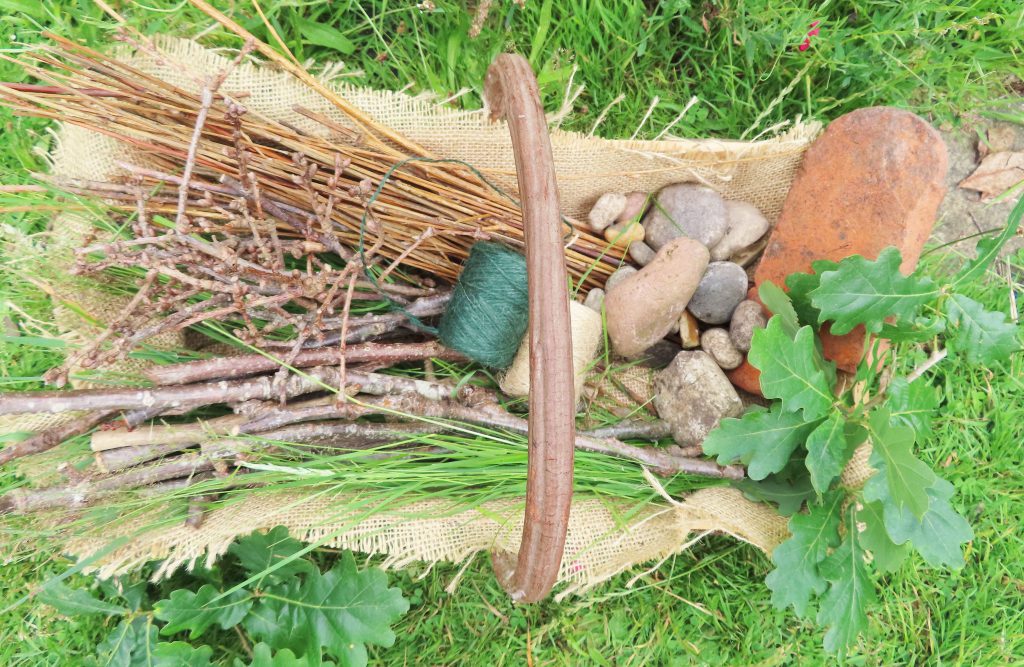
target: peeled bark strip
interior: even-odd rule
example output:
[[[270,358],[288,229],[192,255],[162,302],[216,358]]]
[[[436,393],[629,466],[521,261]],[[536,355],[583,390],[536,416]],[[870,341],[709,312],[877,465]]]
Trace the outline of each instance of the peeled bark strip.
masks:
[[[521,201],[528,276],[530,367],[529,426],[530,448],[523,536],[517,560],[513,568],[509,554],[501,554],[494,560],[498,578],[515,601],[534,602],[546,597],[557,578],[566,536],[572,494],[575,417],[571,331],[559,201],[550,141],[535,75],[526,59],[514,54],[498,54],[488,70],[485,81],[485,96],[492,109],[492,117],[506,119],[511,135]]]
[[[364,449],[392,441],[405,439],[423,435],[440,433],[451,429],[443,425],[416,423],[357,423],[345,421],[336,421],[294,425],[262,433],[253,438],[245,438],[228,434],[215,435],[207,432],[208,439],[203,441],[179,441],[168,443],[140,445],[97,451],[95,457],[98,467],[105,472],[116,472],[202,444],[205,450],[227,455],[267,448],[267,442],[278,442],[312,446],[319,450],[353,450]]]
[[[183,451],[199,443],[196,442],[153,445],[139,445],[119,448],[96,452],[94,456],[98,468],[105,473],[115,473],[153,460],[158,458]]]
[[[155,425],[146,426],[130,431],[122,430],[98,431],[91,436],[91,448],[94,452],[151,445],[185,445],[194,444],[217,435],[227,435],[232,433],[249,419],[243,415],[228,415],[226,416],[187,424]]]

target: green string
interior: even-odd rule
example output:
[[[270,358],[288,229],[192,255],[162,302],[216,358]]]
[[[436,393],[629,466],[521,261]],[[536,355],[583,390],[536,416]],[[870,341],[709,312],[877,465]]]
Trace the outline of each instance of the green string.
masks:
[[[438,338],[446,347],[459,351],[471,359],[492,368],[503,369],[511,365],[528,327],[528,300],[526,259],[523,255],[499,243],[479,242],[472,247],[438,327]]]

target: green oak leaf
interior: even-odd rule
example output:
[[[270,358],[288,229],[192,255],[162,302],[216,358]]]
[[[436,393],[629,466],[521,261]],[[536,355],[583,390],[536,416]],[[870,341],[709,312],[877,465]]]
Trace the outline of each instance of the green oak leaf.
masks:
[[[169,598],[158,601],[154,607],[154,615],[167,623],[161,630],[161,634],[169,635],[189,629],[189,638],[194,639],[202,635],[211,625],[216,624],[223,629],[228,629],[239,623],[247,614],[253,603],[251,594],[244,590],[237,590],[225,595],[212,585],[204,584],[196,593],[186,589],[173,590]]]
[[[896,545],[888,534],[884,521],[883,505],[879,502],[866,503],[858,513],[857,518],[865,527],[861,533],[860,540],[865,549],[872,554],[874,564],[881,573],[891,573],[896,571],[910,553],[909,544]]]
[[[822,273],[819,286],[810,293],[813,306],[819,309],[824,320],[832,321],[830,332],[839,335],[847,333],[860,324],[864,324],[869,332],[879,332],[885,319],[892,316],[902,320],[912,320],[918,308],[939,295],[939,290],[930,279],[914,276],[906,277],[899,272],[901,257],[897,248],[887,247],[879,255],[877,260],[871,261],[857,255],[842,260],[836,269]]]
[[[923,517],[918,518],[905,508],[901,508],[891,503],[884,503],[884,519],[886,531],[895,544],[911,544],[929,565],[961,568],[964,562],[961,545],[973,539],[973,531],[968,523],[949,503],[954,491],[953,486],[944,479],[936,478],[935,483],[926,490],[930,500],[928,510]]]
[[[140,609],[147,595],[147,588],[148,582],[144,579],[135,579],[125,575],[98,580],[98,585],[100,590],[106,598],[119,598],[127,604],[129,609],[134,610]]]
[[[748,477],[754,480],[763,480],[770,474],[779,472],[787,465],[793,452],[805,439],[818,422],[806,422],[799,413],[786,412],[774,405],[770,411],[760,408],[752,409],[739,418],[726,418],[705,439],[702,446],[707,456],[716,456],[719,464],[726,465],[739,461],[746,465]]]
[[[945,331],[947,323],[945,317],[938,315],[930,317],[920,316],[908,322],[901,322],[894,324],[884,322],[877,336],[896,342],[921,342],[930,341]]]
[[[857,530],[847,530],[845,538],[836,550],[819,564],[820,573],[829,583],[828,590],[821,600],[817,617],[817,623],[830,626],[824,638],[824,646],[829,652],[840,653],[852,645],[867,625],[867,608],[876,602],[874,584],[868,572],[864,557],[864,548]],[[852,505],[849,510],[847,526],[856,526],[857,511]]]
[[[782,610],[791,605],[799,616],[806,617],[811,599],[826,591],[827,583],[819,572],[818,565],[826,558],[828,551],[838,543],[839,537],[838,532],[845,493],[834,491],[825,495],[821,505],[812,505],[806,513],[793,515],[788,523],[791,537],[776,547],[771,556],[776,568],[766,576],[766,584],[772,591],[772,602],[775,607]]]
[[[278,650],[287,648],[305,655],[319,655],[322,647],[342,665],[365,665],[367,661],[366,643],[390,647],[396,638],[390,626],[408,610],[409,604],[398,589],[388,587],[386,573],[376,568],[358,571],[352,554],[346,552],[337,564],[325,574],[314,571],[302,579],[298,578],[269,588],[242,624],[254,636]],[[301,633],[295,632],[295,628],[303,628]]]
[[[914,431],[918,443],[931,432],[931,425],[934,414],[938,406],[938,395],[935,389],[922,378],[909,383],[905,378],[901,377],[891,381],[886,392],[887,396],[885,404],[890,412],[890,417],[893,423],[911,427]]]
[[[801,323],[817,327],[821,324],[819,310],[812,305],[809,293],[820,285],[820,276],[823,272],[838,269],[838,263],[830,260],[817,260],[812,263],[812,273],[793,273],[786,277],[786,284],[793,307],[798,316]]]
[[[763,397],[781,399],[783,409],[790,412],[802,411],[807,420],[819,418],[828,413],[834,400],[828,376],[823,369],[826,365],[815,344],[815,333],[808,325],[797,330],[795,337],[790,336],[782,319],[773,315],[766,327],[755,331],[748,357],[749,362],[761,371],[760,380]]]
[[[867,429],[861,424],[857,422],[848,421],[845,430],[845,437],[849,449],[849,453],[852,455],[856,448],[867,441],[869,434]]]
[[[761,502],[769,502],[777,504],[779,515],[790,516],[800,511],[804,504],[817,496],[811,482],[809,474],[801,459],[793,458],[783,471],[769,475],[759,482],[748,478],[733,482],[733,486],[741,491],[750,500]]]
[[[795,337],[799,326],[799,320],[790,298],[781,288],[770,281],[765,281],[757,290],[762,303],[774,317],[779,318],[779,324],[790,338]]]
[[[305,657],[297,657],[290,649],[285,649],[275,652],[266,643],[257,643],[252,649],[252,658],[251,662],[246,663],[239,659],[234,660],[234,667],[306,667],[310,664]],[[319,662],[320,667],[333,667],[334,662]]]
[[[154,648],[158,642],[158,630],[148,615],[140,615],[131,620],[122,620],[97,646],[97,655],[86,664],[95,666],[110,667],[152,667],[153,663],[151,658]]]
[[[1008,321],[1005,314],[986,310],[982,304],[960,294],[954,294],[946,302],[945,307],[949,324],[946,334],[946,341],[949,349],[964,357],[969,364],[989,364],[1006,360],[1009,355],[1019,349],[1018,330],[1016,325]]]
[[[60,581],[55,580],[45,584],[36,596],[37,600],[54,608],[59,613],[65,616],[72,616],[92,614],[115,615],[127,614],[129,610],[125,607],[98,599],[87,590],[70,588]]]
[[[996,258],[999,252],[1010,239],[1014,237],[1024,215],[1024,198],[1021,198],[1010,213],[1007,224],[1001,233],[996,238],[986,238],[979,241],[976,246],[976,258],[967,263],[955,277],[952,283],[953,288],[973,281],[982,275]]]
[[[913,454],[914,429],[908,426],[892,424],[889,409],[880,406],[869,415],[869,427],[873,448],[868,463],[879,471],[866,482],[863,495],[867,501],[882,500],[884,504],[893,504],[899,508],[907,508],[918,518],[922,517],[928,509],[929,499],[926,489],[934,483],[936,477],[932,469]]]
[[[806,443],[807,455],[805,461],[813,487],[819,494],[827,491],[832,482],[842,471],[852,453],[847,443],[846,432],[847,422],[841,413],[834,411],[808,435]]]
[[[210,659],[213,652],[209,646],[192,647],[188,642],[161,642],[155,646],[152,655],[152,667],[209,667],[213,665]]]
[[[255,532],[240,539],[229,548],[229,552],[238,558],[240,564],[250,576],[261,576],[261,581],[268,584],[289,579],[299,574],[307,574],[316,569],[310,560],[294,556],[305,548],[304,544],[289,536],[287,529],[283,526],[278,526],[265,533]]]

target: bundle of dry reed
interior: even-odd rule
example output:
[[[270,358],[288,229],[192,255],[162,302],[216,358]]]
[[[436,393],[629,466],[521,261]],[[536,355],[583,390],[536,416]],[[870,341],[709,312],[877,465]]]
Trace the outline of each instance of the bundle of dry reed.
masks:
[[[450,281],[455,278],[471,244],[482,236],[522,246],[522,222],[518,204],[469,165],[439,159],[384,127],[376,125],[335,95],[329,97],[350,120],[344,125],[300,106],[294,110],[331,130],[330,138],[315,136],[249,110],[244,103],[250,92],[223,90],[228,71],[205,83],[198,96],[143,72],[118,59],[52,35],[53,44],[26,52],[15,61],[44,84],[0,84],[0,99],[17,112],[77,125],[112,137],[136,149],[150,166],[124,164],[124,181],[107,183],[77,181],[53,183],[59,188],[116,202],[115,207],[147,215],[173,215],[177,232],[201,232],[205,235],[257,239],[270,237],[272,228],[281,239],[300,239],[310,244],[305,251],[328,251],[347,261],[358,248],[374,247],[381,256]],[[592,272],[594,285],[617,266],[622,252],[578,227],[574,230],[567,225],[567,263],[576,278]],[[139,49],[154,48],[121,32],[121,38]],[[238,63],[257,45],[251,42],[239,52]]]

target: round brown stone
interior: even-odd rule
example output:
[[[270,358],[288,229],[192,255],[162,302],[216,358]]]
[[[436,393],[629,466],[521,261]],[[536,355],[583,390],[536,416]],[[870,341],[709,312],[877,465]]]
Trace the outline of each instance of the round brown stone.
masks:
[[[633,357],[642,353],[666,335],[678,320],[697,287],[708,265],[709,251],[697,241],[687,238],[678,238],[665,245],[648,265],[618,282],[613,289],[608,289],[604,304],[608,334],[615,352],[624,357]]]

